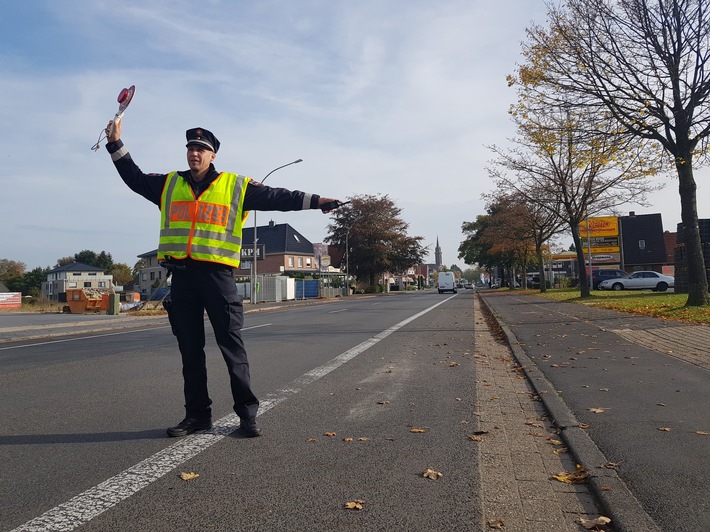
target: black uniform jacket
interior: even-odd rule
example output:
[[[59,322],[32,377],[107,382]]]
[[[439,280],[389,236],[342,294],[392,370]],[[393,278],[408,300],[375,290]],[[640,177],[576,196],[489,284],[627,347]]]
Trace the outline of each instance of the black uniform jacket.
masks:
[[[286,211],[309,209],[315,209],[318,205],[319,195],[266,186],[252,180],[246,188],[243,211],[259,210]],[[114,159],[114,163],[121,177],[129,188],[159,206],[164,185],[168,174],[144,174],[125,149],[122,140],[106,144],[107,149]],[[220,174],[212,163],[206,177],[200,182],[193,181],[189,170],[179,171],[179,175],[183,177],[191,186],[197,198]],[[124,153],[117,160],[114,154],[123,148]]]

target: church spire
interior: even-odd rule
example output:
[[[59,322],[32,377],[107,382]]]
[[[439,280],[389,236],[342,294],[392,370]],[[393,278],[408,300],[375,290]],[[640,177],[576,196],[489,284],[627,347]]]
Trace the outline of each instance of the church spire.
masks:
[[[438,234],[437,237],[435,251],[435,265],[437,269],[437,270],[441,268],[442,264],[442,254],[441,249],[439,243]]]

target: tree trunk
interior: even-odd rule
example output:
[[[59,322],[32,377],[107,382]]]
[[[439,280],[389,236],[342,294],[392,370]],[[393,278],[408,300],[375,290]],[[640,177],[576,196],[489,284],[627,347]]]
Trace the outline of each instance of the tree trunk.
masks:
[[[540,292],[542,293],[546,292],[546,281],[543,258],[542,245],[537,243],[536,244],[536,254],[538,262],[538,271],[540,278]]]
[[[586,298],[590,297],[589,280],[586,267],[586,260],[584,254],[584,250],[581,239],[579,235],[579,223],[577,223],[572,226],[572,231],[573,239],[577,255],[577,261],[579,269],[580,298]],[[591,264],[590,266],[590,272],[591,270]]]
[[[688,271],[688,298],[685,306],[710,306],[710,296],[708,292],[708,285],[698,221],[696,188],[691,161],[693,156],[688,152],[677,158],[678,162],[676,166],[679,179],[679,191],[681,203],[681,219],[683,227],[683,240]]]

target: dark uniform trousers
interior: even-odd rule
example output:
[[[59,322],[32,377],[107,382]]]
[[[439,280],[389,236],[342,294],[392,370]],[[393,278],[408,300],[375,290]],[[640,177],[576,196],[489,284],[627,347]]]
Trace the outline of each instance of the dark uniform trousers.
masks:
[[[182,358],[186,417],[200,419],[211,418],[211,400],[208,393],[205,345],[204,311],[206,310],[215,334],[216,340],[228,368],[235,413],[241,418],[254,418],[260,403],[251,390],[249,369],[246,351],[241,336],[243,321],[243,309],[242,298],[237,292],[232,268],[213,263],[188,260],[182,261],[186,268],[174,270],[171,289],[171,301],[168,312],[173,333],[177,339]]]

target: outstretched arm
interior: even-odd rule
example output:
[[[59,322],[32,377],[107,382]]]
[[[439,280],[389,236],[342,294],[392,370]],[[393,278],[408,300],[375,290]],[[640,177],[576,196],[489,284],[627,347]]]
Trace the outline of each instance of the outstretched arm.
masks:
[[[167,174],[144,174],[132,159],[129,152],[120,139],[122,131],[122,121],[120,118],[115,121],[110,121],[106,128],[107,140],[108,141],[106,147],[119,174],[128,187],[135,192],[141,195],[153,203],[159,206],[163,188]]]

